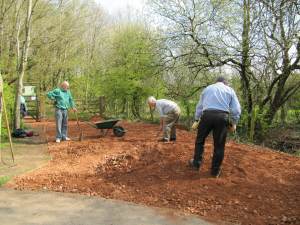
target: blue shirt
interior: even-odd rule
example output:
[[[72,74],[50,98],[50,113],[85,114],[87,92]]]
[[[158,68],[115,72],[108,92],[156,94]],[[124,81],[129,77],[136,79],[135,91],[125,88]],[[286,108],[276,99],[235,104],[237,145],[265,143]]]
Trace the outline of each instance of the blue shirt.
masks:
[[[230,113],[231,118],[233,123],[236,125],[240,117],[241,111],[241,107],[235,92],[232,88],[228,86],[221,82],[217,82],[217,83],[210,85],[203,90],[199,103],[197,105],[195,115],[195,120],[199,120],[201,116],[205,110],[221,110]]]

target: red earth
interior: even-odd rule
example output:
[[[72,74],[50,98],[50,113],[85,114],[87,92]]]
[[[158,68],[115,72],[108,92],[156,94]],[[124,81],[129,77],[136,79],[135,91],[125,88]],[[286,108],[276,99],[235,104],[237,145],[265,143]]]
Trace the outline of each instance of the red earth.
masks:
[[[99,131],[85,123],[81,122],[84,133],[84,141],[78,141],[79,132],[74,121],[69,121],[69,134],[73,141],[58,143],[54,143],[55,126],[53,122],[32,123],[32,126],[44,126],[44,130],[47,134],[49,154],[52,158],[47,165],[42,168],[18,177],[9,185],[16,189],[25,190],[48,190],[60,192],[68,192],[123,200],[150,206],[171,208],[187,213],[195,214],[216,223],[225,222],[240,224],[300,224],[300,158],[273,151],[269,149],[256,146],[237,143],[230,141],[226,144],[225,156],[221,178],[216,179],[210,176],[210,169],[212,150],[212,141],[209,137],[205,147],[205,160],[200,172],[190,170],[187,166],[187,161],[192,157],[194,149],[195,133],[182,130],[178,130],[178,140],[174,143],[163,143],[157,142],[158,125],[141,123],[119,122],[127,131],[124,137],[119,138],[114,136],[110,130],[105,137],[99,137]]]

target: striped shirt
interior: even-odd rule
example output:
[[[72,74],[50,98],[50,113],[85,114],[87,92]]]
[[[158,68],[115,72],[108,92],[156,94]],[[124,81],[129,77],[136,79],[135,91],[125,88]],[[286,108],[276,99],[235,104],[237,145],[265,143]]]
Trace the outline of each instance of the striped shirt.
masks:
[[[165,117],[167,114],[172,113],[180,113],[180,109],[178,105],[174,102],[169,100],[163,99],[159,99],[161,100],[157,100],[156,103],[155,108],[158,113],[159,113],[160,117]]]

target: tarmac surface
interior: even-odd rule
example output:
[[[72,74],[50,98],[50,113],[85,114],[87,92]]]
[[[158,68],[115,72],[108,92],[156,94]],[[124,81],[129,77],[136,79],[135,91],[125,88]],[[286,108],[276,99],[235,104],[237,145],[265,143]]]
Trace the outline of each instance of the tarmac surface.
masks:
[[[186,225],[209,225],[210,223],[204,221],[196,216],[184,215],[172,210],[157,208],[151,208],[122,201],[105,199],[97,197],[91,197],[72,194],[48,192],[17,191],[12,189],[0,188],[0,216],[2,225],[98,225]]]

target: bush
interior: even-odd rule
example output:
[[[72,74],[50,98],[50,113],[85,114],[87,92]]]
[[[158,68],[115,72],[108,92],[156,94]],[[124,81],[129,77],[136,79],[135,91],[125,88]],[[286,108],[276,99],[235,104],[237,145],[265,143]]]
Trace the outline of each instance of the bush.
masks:
[[[300,110],[289,110],[288,113],[288,121],[294,123],[292,122],[297,122],[295,123],[300,124]]]
[[[2,176],[4,177],[0,177],[0,187],[10,180],[10,177],[6,176]]]
[[[5,104],[6,109],[9,123],[10,127],[12,123],[11,122],[13,119],[14,98],[14,91],[13,87],[9,86],[6,84],[4,84],[4,89],[3,89]],[[1,134],[3,139],[6,140],[8,139],[8,132],[5,120],[4,109],[2,111],[2,124],[1,129],[2,127]]]

